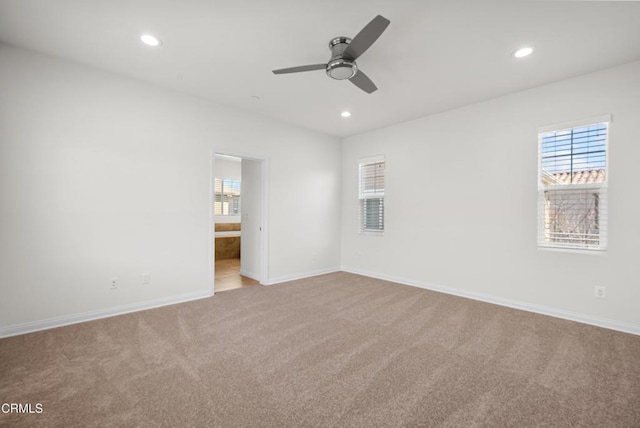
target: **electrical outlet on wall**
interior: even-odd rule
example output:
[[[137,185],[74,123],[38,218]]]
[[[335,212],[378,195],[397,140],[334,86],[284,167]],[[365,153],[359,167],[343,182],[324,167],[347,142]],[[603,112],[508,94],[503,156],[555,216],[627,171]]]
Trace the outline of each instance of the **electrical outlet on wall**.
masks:
[[[142,284],[145,285],[149,285],[150,283],[150,273],[143,273],[142,276]]]
[[[120,277],[115,276],[111,278],[111,284],[110,289],[112,289],[113,290],[118,288],[119,278]]]
[[[594,289],[594,296],[597,298],[605,298],[606,296],[606,287],[604,286],[595,286]]]

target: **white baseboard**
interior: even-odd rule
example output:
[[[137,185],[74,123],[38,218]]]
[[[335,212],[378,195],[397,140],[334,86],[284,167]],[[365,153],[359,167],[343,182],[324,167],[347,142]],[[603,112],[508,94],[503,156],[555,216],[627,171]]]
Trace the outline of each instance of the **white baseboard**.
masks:
[[[480,301],[526,311],[596,326],[637,335],[640,335],[640,325],[599,318],[549,307],[527,303],[481,293],[477,293],[406,278],[346,267],[340,268],[331,268],[277,277],[269,280],[266,285],[270,285],[341,271],[389,281]],[[0,327],[0,338],[9,337],[108,317],[191,301],[211,297],[211,291],[203,291],[168,297],[77,314],[26,323]]]
[[[270,278],[265,285],[271,285],[291,281],[321,275],[330,273],[339,272],[341,269],[337,267],[333,268],[330,268],[313,271],[298,273],[274,278]]]
[[[566,311],[558,309],[490,295],[481,293],[477,293],[406,278],[381,274],[364,270],[342,267],[342,271],[403,284],[471,299],[507,307],[578,322],[636,335],[640,335],[640,325],[599,318],[583,314]]]
[[[201,299],[211,296],[211,292],[208,290],[161,298],[148,301],[135,303],[77,314],[24,323],[12,325],[5,327],[0,327],[0,338],[2,338],[24,334],[94,320],[165,306]]]

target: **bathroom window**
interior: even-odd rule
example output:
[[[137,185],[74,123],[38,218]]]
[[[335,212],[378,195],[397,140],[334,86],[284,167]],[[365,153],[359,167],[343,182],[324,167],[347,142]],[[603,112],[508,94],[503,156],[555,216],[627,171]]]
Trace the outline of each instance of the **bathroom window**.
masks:
[[[235,179],[215,178],[214,187],[214,214],[220,216],[240,216],[240,199],[241,185],[240,180]]]

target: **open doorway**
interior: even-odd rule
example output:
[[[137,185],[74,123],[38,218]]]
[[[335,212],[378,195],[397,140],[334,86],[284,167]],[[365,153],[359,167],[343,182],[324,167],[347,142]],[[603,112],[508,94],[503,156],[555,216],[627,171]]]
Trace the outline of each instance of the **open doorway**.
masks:
[[[265,202],[265,160],[215,152],[213,162],[213,217],[214,221],[213,252],[213,289],[217,292],[258,285],[263,281],[265,259],[264,254],[264,211],[263,206]]]

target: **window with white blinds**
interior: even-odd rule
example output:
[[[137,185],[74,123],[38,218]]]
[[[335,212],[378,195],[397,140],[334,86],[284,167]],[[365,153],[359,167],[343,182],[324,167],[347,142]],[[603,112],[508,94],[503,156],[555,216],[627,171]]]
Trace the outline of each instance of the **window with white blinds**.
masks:
[[[385,185],[385,161],[383,156],[370,157],[372,158],[361,159],[359,163],[359,227],[361,233],[369,233],[382,234],[384,230],[384,207]]]
[[[594,119],[555,130],[543,130],[539,131],[538,228],[538,246],[543,247],[588,250],[605,250],[607,246],[607,201],[608,169],[607,164],[609,116]]]
[[[236,216],[240,215],[240,180],[220,178],[215,178],[214,185],[214,215],[225,216]]]

